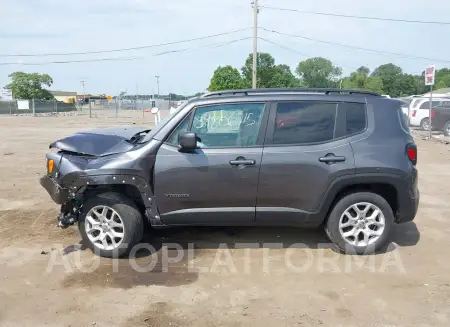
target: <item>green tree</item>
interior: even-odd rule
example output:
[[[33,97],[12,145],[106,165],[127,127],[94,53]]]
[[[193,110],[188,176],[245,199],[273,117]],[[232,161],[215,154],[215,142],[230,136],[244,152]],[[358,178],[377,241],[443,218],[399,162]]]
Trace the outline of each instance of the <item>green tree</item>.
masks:
[[[416,81],[413,75],[405,74],[403,74],[397,78],[394,83],[394,88],[398,94],[394,96],[406,96],[416,94],[417,88]]]
[[[295,77],[292,73],[290,67],[287,65],[278,65],[272,68],[272,76],[268,83],[267,87],[272,88],[293,88],[302,86],[300,80]]]
[[[201,96],[205,94],[204,92],[198,92],[196,93],[192,96],[188,96],[188,98],[193,97],[197,97]]]
[[[330,87],[336,87],[338,80],[342,73],[341,68],[333,65],[331,61],[325,58],[319,57],[315,57],[301,61],[296,69],[296,73],[299,75],[306,86],[314,88],[315,87],[321,88]]]
[[[437,90],[440,89],[445,88],[447,87],[446,83],[442,80],[441,80],[433,87]]]
[[[446,68],[442,68],[444,69],[436,70],[436,85],[434,88],[436,89],[450,87],[450,69]]]
[[[402,91],[400,88],[402,84],[400,80],[403,78],[403,73],[401,68],[391,63],[385,64],[378,67],[373,71],[372,76],[381,78],[383,85],[383,93],[391,96],[392,97],[397,97],[401,95]]]
[[[425,85],[424,78],[424,73],[423,71],[422,75],[414,75],[414,81],[415,91],[413,94],[419,95],[428,92],[429,87]]]
[[[258,52],[257,55],[257,87],[260,88],[274,87],[269,85],[271,85],[271,81],[273,77],[275,65],[275,60],[270,54]],[[252,85],[253,59],[253,54],[249,54],[242,69],[241,69],[245,84],[245,86],[250,88]]]
[[[244,82],[238,70],[229,65],[224,67],[219,67],[215,70],[210,82],[208,89],[210,91],[214,91],[236,89],[240,89],[244,88]]]
[[[357,89],[362,89],[374,91],[380,93],[382,92],[383,85],[382,80],[378,77],[368,75],[370,72],[369,68],[363,66],[358,68],[355,72],[351,73],[349,77],[345,78],[342,83],[344,88]]]
[[[42,88],[45,86],[50,87],[53,83],[52,78],[47,74],[29,73],[19,72],[15,72],[7,76],[11,79],[11,83],[6,86],[6,88],[11,90],[14,98],[17,99],[33,99],[46,100],[53,99],[53,95],[46,89]]]

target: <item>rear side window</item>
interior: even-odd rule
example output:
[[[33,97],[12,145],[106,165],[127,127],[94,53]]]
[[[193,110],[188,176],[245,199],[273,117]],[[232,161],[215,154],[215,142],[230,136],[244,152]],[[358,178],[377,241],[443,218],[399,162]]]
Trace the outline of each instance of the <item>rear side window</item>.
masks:
[[[337,103],[302,101],[298,102],[286,102],[278,103],[276,115],[275,127],[273,141],[274,144],[302,144],[319,143],[329,141],[334,138],[337,109]]]
[[[420,99],[415,99],[410,103],[410,107],[413,108],[417,106],[422,99],[418,98]]]
[[[427,101],[421,104],[419,109],[429,109],[429,107],[430,101]],[[432,107],[438,106],[441,102],[442,101],[432,101]]]
[[[346,135],[351,135],[359,133],[365,130],[366,126],[367,117],[365,104],[359,103],[343,103],[338,105],[340,108],[344,107],[346,114]]]

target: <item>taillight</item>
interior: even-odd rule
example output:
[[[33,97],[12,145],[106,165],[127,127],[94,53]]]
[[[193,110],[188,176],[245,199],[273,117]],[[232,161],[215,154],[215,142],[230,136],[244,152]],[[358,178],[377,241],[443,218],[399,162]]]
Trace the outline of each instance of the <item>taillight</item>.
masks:
[[[435,108],[432,108],[431,114],[431,118],[434,118],[435,116]]]
[[[413,110],[412,115],[412,117],[415,117],[417,112],[417,110]]]
[[[414,144],[411,143],[406,146],[406,153],[408,157],[408,159],[413,163],[411,164],[416,165],[417,161],[417,148],[415,144]]]

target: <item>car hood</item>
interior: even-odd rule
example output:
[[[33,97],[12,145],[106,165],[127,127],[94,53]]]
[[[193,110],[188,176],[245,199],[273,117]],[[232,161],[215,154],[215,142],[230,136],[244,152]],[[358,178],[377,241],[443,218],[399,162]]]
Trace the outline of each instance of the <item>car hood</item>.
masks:
[[[102,156],[124,152],[128,151],[134,147],[133,141],[139,134],[151,131],[148,127],[127,126],[123,127],[119,127],[91,130],[89,131],[79,132],[65,138],[56,141],[50,144],[49,149],[54,148],[77,155],[98,156]]]

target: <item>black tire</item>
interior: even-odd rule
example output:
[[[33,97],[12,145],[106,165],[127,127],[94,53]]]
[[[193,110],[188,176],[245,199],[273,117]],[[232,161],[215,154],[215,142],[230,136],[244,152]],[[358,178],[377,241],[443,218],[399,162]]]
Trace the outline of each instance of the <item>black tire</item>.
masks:
[[[84,204],[81,212],[79,216],[78,225],[81,236],[85,245],[95,253],[102,257],[107,257],[109,258],[122,256],[128,253],[136,244],[142,240],[144,229],[144,224],[142,216],[134,202],[124,195],[117,193],[107,192],[90,196]],[[88,212],[93,208],[102,205],[108,206],[117,212],[123,221],[124,229],[123,233],[124,233],[122,244],[118,249],[112,250],[99,249],[89,238],[86,233],[85,226],[85,219]]]
[[[450,136],[450,121],[449,121],[444,125],[443,134],[446,136]]]
[[[394,223],[394,217],[392,209],[386,200],[381,196],[377,194],[369,192],[360,192],[358,193],[353,193],[343,197],[336,203],[329,216],[325,226],[326,232],[329,238],[339,249],[341,251],[348,254],[365,254],[374,253],[386,245],[390,240],[390,236]],[[345,241],[339,230],[339,222],[341,217],[347,208],[359,202],[367,202],[376,205],[381,211],[385,219],[385,225],[383,233],[375,242],[366,246],[355,246]]]
[[[427,131],[430,129],[426,127],[428,125],[429,127],[429,118],[425,118],[421,120],[420,124],[420,128],[423,130]]]

